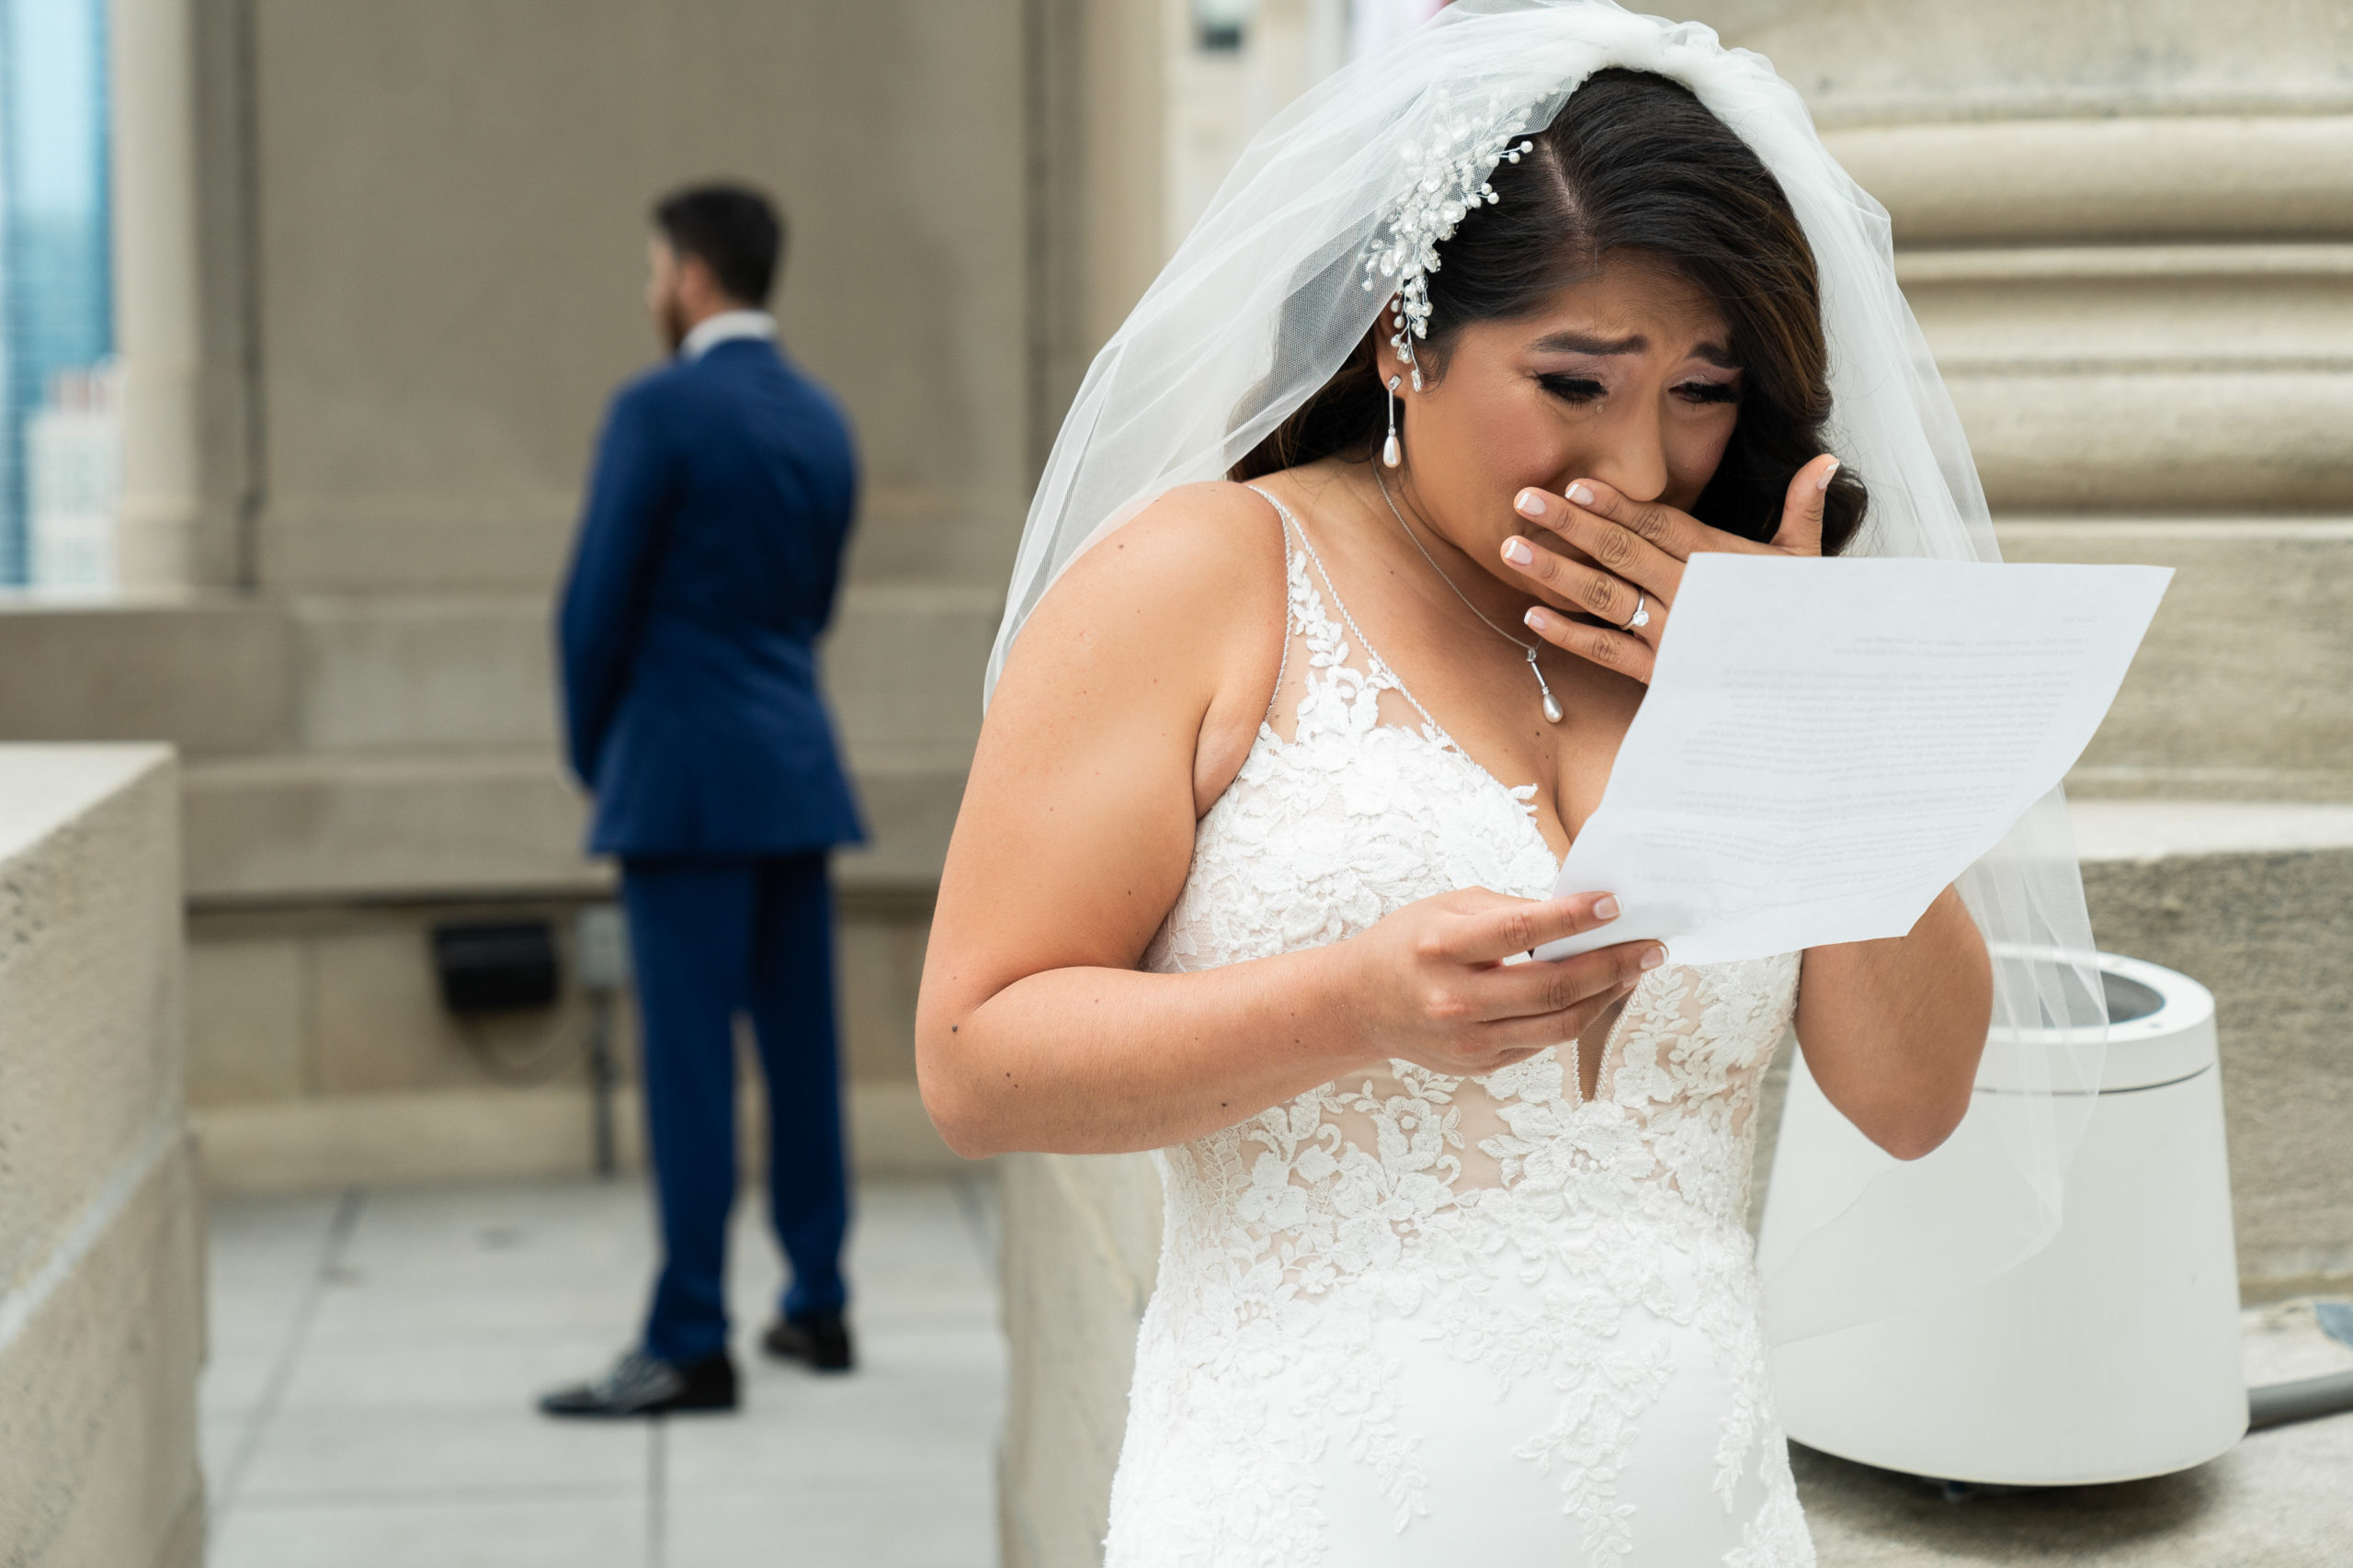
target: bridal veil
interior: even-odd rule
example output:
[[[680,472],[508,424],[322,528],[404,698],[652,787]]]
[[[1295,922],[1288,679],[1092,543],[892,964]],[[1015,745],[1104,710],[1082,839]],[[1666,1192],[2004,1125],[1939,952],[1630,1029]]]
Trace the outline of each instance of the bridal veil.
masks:
[[[1506,139],[1547,125],[1581,82],[1607,66],[1651,72],[1680,81],[1756,151],[1781,185],[1812,245],[1819,273],[1833,395],[1830,445],[1870,486],[1870,513],[1851,553],[1998,561],[1993,528],[1961,426],[1895,277],[1888,215],[1824,150],[1802,101],[1759,54],[1723,48],[1707,27],[1631,14],[1607,0],[1461,0],[1402,42],[1347,66],[1290,107],[1254,140],[1177,252],[1094,362],[1061,429],[1029,512],[987,682],[992,688],[1024,620],[1069,562],[1173,486],[1221,477],[1335,372],[1395,292],[1380,270],[1407,205],[1450,199],[1445,184],[1470,162],[1477,188]],[[1970,1113],[1947,1144],[1919,1161],[1861,1160],[1851,1191],[1816,1197],[1819,1222],[1762,1259],[1771,1336],[1781,1343],[1931,1304],[2016,1265],[2056,1232],[2067,1165],[2097,1099],[2107,1019],[2063,801],[2054,790],[1960,884],[1995,958],[1994,1041]]]

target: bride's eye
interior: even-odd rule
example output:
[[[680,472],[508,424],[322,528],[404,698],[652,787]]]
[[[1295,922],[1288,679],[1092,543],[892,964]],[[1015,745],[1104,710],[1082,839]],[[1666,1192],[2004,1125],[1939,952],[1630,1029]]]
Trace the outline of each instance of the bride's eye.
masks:
[[[1540,384],[1550,393],[1569,403],[1581,404],[1598,401],[1606,395],[1607,389],[1604,384],[1593,379],[1559,374],[1544,374],[1538,377]]]
[[[1729,382],[1693,381],[1681,384],[1676,389],[1677,394],[1688,402],[1703,404],[1715,403],[1736,403],[1740,397],[1738,385]]]

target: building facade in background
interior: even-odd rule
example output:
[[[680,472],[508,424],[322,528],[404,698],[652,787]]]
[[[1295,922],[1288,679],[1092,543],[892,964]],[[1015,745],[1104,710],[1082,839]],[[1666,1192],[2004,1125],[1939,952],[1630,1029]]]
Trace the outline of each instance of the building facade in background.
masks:
[[[45,567],[57,585],[100,587],[110,582],[112,403],[95,376],[114,348],[106,0],[0,0],[0,586],[41,584]]]

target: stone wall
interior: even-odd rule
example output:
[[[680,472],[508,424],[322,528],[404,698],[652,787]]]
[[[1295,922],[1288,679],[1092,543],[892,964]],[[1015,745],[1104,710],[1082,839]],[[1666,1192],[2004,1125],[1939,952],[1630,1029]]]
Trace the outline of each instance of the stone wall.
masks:
[[[124,554],[134,592],[115,605],[0,606],[0,736],[174,741],[186,757],[192,1087],[213,1180],[233,1187],[580,1169],[590,1126],[577,1046],[581,1000],[490,1031],[461,1028],[434,1004],[426,936],[437,919],[556,918],[611,895],[608,872],[579,853],[584,802],[560,767],[548,620],[604,398],[658,353],[639,300],[650,199],[692,177],[746,176],[777,193],[792,230],[779,305],[787,347],[842,395],[858,427],[868,484],[826,674],[875,842],[839,861],[855,1144],[869,1167],[947,1163],[914,1090],[909,1018],[932,890],[978,721],[977,687],[1036,458],[1049,363],[1125,298],[1070,316],[1086,289],[1045,286],[1050,199],[1067,283],[1120,225],[1082,228],[1111,171],[1033,167],[1046,90],[1030,58],[1047,39],[1096,51],[1063,64],[1060,100],[1084,107],[1119,39],[1078,25],[1096,0],[894,0],[819,6],[717,0],[492,7],[446,0],[114,0],[119,321],[128,384]]]
[[[190,1568],[203,1558],[203,1501],[196,1443],[195,1390],[204,1335],[200,1217],[182,1098],[181,983],[176,779],[169,752],[157,746],[0,747],[0,1561],[30,1568]]]

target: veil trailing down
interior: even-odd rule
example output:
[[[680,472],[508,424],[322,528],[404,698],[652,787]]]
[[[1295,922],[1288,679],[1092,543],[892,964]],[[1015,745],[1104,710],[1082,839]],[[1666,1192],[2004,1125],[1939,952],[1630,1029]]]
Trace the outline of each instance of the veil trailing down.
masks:
[[[1334,375],[1394,299],[1408,248],[1443,238],[1520,133],[1541,130],[1594,72],[1619,66],[1679,81],[1756,153],[1784,191],[1814,256],[1830,364],[1832,449],[1870,483],[1870,514],[1850,553],[1993,562],[2000,557],[1963,431],[1895,278],[1888,215],[1827,153],[1798,94],[1756,53],[1722,48],[1709,28],[1627,13],[1607,0],[1460,0],[1404,41],[1346,67],[1285,110],[1250,144],[1191,233],[1095,361],[1062,427],[1029,516],[987,682],[992,691],[1027,618],[1069,564],[1174,487],[1222,477]],[[1934,1303],[2016,1266],[2056,1233],[2067,1166],[2094,1105],[2104,1054],[2105,1008],[2064,802],[2054,789],[1959,884],[1995,961],[1994,1029],[1979,1091],[1955,1135],[1925,1158],[1906,1163],[1873,1151],[1850,1191],[1813,1195],[1819,1222],[1760,1261],[1768,1337],[1782,1344]]]

